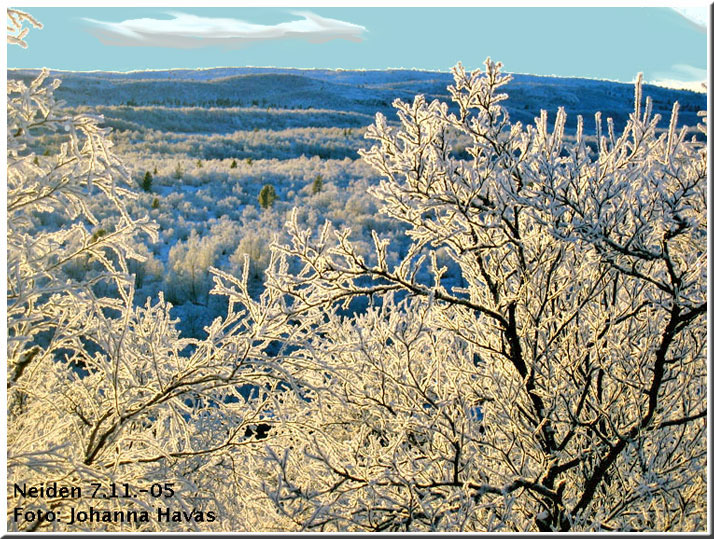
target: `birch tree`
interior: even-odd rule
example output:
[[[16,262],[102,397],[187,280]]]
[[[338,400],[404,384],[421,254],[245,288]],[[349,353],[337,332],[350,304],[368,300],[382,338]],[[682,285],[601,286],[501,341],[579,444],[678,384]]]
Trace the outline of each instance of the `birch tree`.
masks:
[[[350,230],[332,231],[328,223],[316,237],[291,220],[291,243],[278,247],[284,259],[298,265],[294,272],[284,263],[270,274],[267,285],[292,297],[291,312],[297,314],[317,309],[327,314],[310,346],[293,353],[294,372],[307,394],[285,417],[283,431],[291,441],[289,447],[270,447],[279,482],[266,488],[279,510],[302,530],[481,531],[676,531],[706,529],[706,188],[706,147],[677,123],[677,104],[664,130],[637,80],[634,111],[619,134],[612,122],[595,115],[596,148],[586,144],[582,118],[577,117],[575,140],[566,140],[563,108],[550,123],[544,110],[531,126],[510,122],[502,89],[510,79],[499,64],[487,59],[484,69],[469,73],[457,64],[449,91],[458,112],[450,113],[445,103],[417,96],[412,103],[395,101],[400,126],[393,127],[379,114],[366,135],[376,143],[361,155],[385,178],[372,191],[385,214],[405,224],[410,241],[408,252],[397,264],[388,264],[389,242],[373,234],[376,263],[368,264],[350,242]],[[445,281],[434,252],[441,248],[460,270],[464,287]],[[470,136],[467,160],[451,155],[451,140],[458,133]],[[345,318],[343,308],[362,295],[371,300],[365,313]]]
[[[156,239],[156,226],[127,212],[126,201],[135,196],[127,169],[114,154],[101,117],[86,114],[66,115],[53,95],[60,83],[43,70],[30,84],[8,80],[7,123],[7,438],[8,530],[105,531],[229,530],[238,528],[247,501],[237,494],[236,470],[245,467],[251,453],[238,450],[257,444],[245,431],[258,423],[263,424],[276,385],[274,360],[265,352],[273,334],[285,334],[276,293],[265,295],[258,304],[247,292],[247,272],[243,280],[232,278],[230,310],[207,328],[207,337],[200,341],[182,338],[162,296],[134,306],[134,280],[127,269],[127,260],[141,260],[141,255],[132,248],[135,239]],[[69,523],[71,510],[85,510],[91,505],[98,510],[151,510],[149,521]],[[51,485],[81,489],[81,499],[60,497],[17,497],[14,484],[33,488]],[[157,521],[155,506],[160,501],[163,508],[216,514],[215,520]],[[46,154],[34,146],[37,135],[49,131],[62,136],[59,152]],[[158,501],[138,493],[155,485],[173,485]],[[107,222],[89,210],[89,198],[113,217]],[[7,15],[20,26],[23,20],[35,21],[28,15],[14,10]],[[127,484],[135,497],[112,496],[111,484],[122,491]],[[18,27],[9,42],[22,41],[27,32]],[[64,271],[81,259],[85,272]],[[42,225],[42,215],[53,214],[52,225]],[[27,518],[22,516],[39,510],[45,517]],[[62,518],[46,518],[51,510]]]

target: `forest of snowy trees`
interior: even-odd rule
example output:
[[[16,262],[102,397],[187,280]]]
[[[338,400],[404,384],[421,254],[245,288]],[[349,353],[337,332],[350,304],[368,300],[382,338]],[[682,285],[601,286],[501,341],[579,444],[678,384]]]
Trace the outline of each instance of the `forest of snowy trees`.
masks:
[[[157,132],[124,129],[89,110],[57,102],[59,82],[44,71],[31,80],[7,80],[7,440],[8,530],[33,531],[705,531],[707,526],[707,184],[706,112],[696,130],[678,126],[679,104],[664,121],[637,80],[632,114],[619,126],[594,111],[593,133],[586,133],[581,116],[566,133],[566,109],[522,123],[509,117],[506,91],[512,77],[489,59],[481,71],[455,66],[447,102],[420,96],[394,102],[396,117],[378,113],[370,126],[294,128],[251,136],[241,130],[227,138],[190,134],[167,141]],[[26,13],[8,10],[8,43],[32,46],[26,27],[40,25]],[[79,487],[83,497],[18,497],[15,485]],[[161,492],[159,496],[92,498],[93,485]],[[69,515],[91,509],[108,518],[68,524]],[[268,146],[274,154],[254,161],[250,152]],[[307,157],[315,145],[335,152]]]

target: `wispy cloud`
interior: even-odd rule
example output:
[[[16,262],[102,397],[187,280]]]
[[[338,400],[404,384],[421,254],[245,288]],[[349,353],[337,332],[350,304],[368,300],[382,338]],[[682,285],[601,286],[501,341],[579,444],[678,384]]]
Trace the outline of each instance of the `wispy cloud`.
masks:
[[[706,33],[707,26],[709,21],[709,5],[704,5],[702,6],[696,6],[676,7],[672,9],[682,16],[698,30]]]
[[[653,80],[649,81],[652,84],[679,89],[686,89],[699,92],[706,92],[707,70],[686,64],[674,64],[669,70],[663,71],[655,71],[652,75]]]
[[[667,88],[682,90],[687,90],[700,93],[707,93],[707,80],[695,81],[684,81],[669,79],[661,79],[649,82],[650,84]]]
[[[107,45],[161,47],[185,49],[213,46],[221,46],[227,48],[238,48],[251,43],[292,38],[305,40],[312,43],[322,43],[336,39],[343,39],[356,42],[362,41],[362,34],[367,31],[365,27],[334,19],[322,17],[310,12],[293,12],[302,19],[270,25],[255,24],[234,18],[213,18],[177,12],[168,12],[172,19],[158,19],[150,18],[132,19],[119,22],[108,22],[85,18],[84,20],[90,24],[89,31]]]

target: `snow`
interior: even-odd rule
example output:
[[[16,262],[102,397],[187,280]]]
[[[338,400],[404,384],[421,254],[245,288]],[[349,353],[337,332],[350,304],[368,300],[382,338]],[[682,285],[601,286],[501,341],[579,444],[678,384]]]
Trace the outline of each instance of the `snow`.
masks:
[[[372,230],[393,241],[392,245],[401,252],[406,238],[403,227],[376,213],[376,204],[365,191],[378,182],[378,174],[361,160],[356,152],[373,144],[363,136],[379,111],[391,122],[397,118],[391,103],[398,98],[410,102],[416,93],[448,102],[447,86],[453,82],[451,73],[410,70],[356,71],[233,67],[208,69],[119,72],[51,72],[63,81],[56,93],[70,111],[101,114],[105,125],[113,128],[114,149],[131,170],[135,189],[146,171],[156,171],[152,193],[140,192],[138,200],[129,204],[137,216],[148,215],[160,225],[160,240],[148,248],[153,258],[147,265],[146,290],[137,293],[138,302],[158,289],[166,290],[173,271],[169,255],[173,247],[187,240],[193,230],[206,245],[221,243],[214,264],[231,274],[240,271],[232,262],[243,258],[236,253],[243,238],[256,236],[252,245],[268,245],[273,234],[284,237],[283,223],[295,205],[305,223],[317,227],[327,218],[339,226],[350,225],[354,244],[369,256]],[[531,122],[542,106],[550,110],[551,124],[557,105],[566,105],[566,136],[573,137],[576,114],[585,115],[585,132],[593,131],[592,110],[599,110],[615,119],[616,130],[623,126],[631,110],[633,86],[614,82],[517,74],[504,90],[510,95],[506,105],[513,121]],[[705,107],[705,98],[696,93],[649,87],[644,92],[653,97],[654,111],[667,115],[675,98],[681,103],[680,122],[695,124],[697,110]],[[258,192],[267,182],[274,185],[279,197],[272,209],[265,211],[258,205]],[[188,308],[193,319],[210,320],[209,301],[204,297]],[[454,155],[467,159],[468,138],[454,138]],[[46,134],[34,143],[38,154],[51,145],[57,136]],[[8,70],[8,77],[29,80],[37,70]],[[442,283],[448,287],[462,283],[459,275],[448,271]],[[313,195],[311,185],[318,174],[324,179],[323,191]],[[251,252],[254,268],[263,268],[265,253]],[[200,274],[206,291],[212,278],[207,271]],[[181,178],[174,177],[179,164],[183,172]],[[231,231],[220,223],[233,223]],[[159,208],[150,207],[156,197]],[[257,278],[255,292],[262,286]],[[184,307],[176,305],[177,315]]]

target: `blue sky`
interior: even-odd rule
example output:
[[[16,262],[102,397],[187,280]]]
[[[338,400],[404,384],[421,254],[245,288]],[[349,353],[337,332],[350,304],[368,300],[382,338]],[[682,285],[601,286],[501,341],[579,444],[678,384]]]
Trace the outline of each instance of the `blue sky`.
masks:
[[[259,66],[362,69],[409,68],[446,71],[459,60],[468,68],[478,67],[487,56],[503,62],[507,71],[547,75],[574,76],[629,81],[641,70],[648,81],[697,81],[706,79],[707,43],[705,25],[670,8],[619,7],[571,8],[400,7],[314,8],[238,8],[226,7],[198,8],[184,7],[56,8],[52,7],[24,8],[44,24],[43,30],[30,30],[27,49],[8,45],[8,67],[45,67],[68,70],[127,70],[229,66]]]

